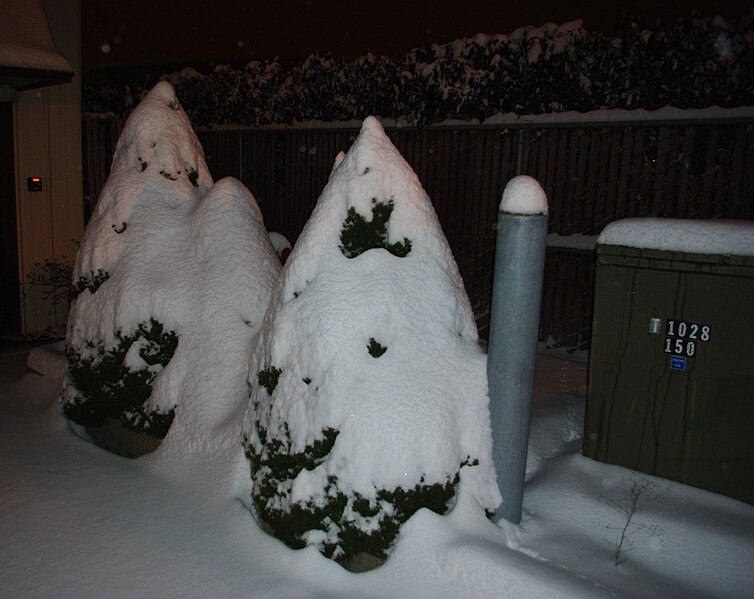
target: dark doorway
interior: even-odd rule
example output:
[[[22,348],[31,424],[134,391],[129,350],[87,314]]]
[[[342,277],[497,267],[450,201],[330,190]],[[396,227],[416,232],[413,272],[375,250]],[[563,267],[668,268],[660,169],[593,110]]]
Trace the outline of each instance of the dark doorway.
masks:
[[[13,127],[13,103],[0,101],[0,298],[0,335],[20,335],[20,315],[19,284],[15,186],[14,146]]]

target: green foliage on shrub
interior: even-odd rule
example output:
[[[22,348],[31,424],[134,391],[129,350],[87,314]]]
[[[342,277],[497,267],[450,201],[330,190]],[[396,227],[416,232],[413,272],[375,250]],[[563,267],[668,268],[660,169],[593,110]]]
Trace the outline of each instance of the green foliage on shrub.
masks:
[[[272,395],[278,383],[279,377],[283,370],[270,366],[258,373],[257,377],[259,384],[267,390],[268,394]]]
[[[305,447],[304,451],[297,453],[291,451],[290,437],[289,430],[285,427],[283,439],[270,438],[264,428],[257,424],[257,432],[265,450],[259,454],[255,454],[250,445],[246,443],[247,455],[251,460],[253,468],[252,472],[259,473],[265,468],[269,468],[270,475],[261,474],[258,478],[258,495],[270,497],[276,493],[278,482],[294,478],[303,470],[313,470],[331,451],[338,434],[334,429],[328,428],[322,431],[322,438],[314,441],[310,446]]]
[[[116,345],[107,348],[101,340],[88,341],[86,351],[80,351],[70,345],[66,350],[68,361],[67,375],[69,384],[75,391],[75,396],[64,401],[63,409],[67,418],[84,427],[95,427],[103,425],[108,419],[118,420],[129,430],[145,433],[157,439],[162,439],[168,431],[174,416],[173,408],[168,413],[148,412],[144,407],[151,394],[152,385],[157,375],[170,361],[176,350],[178,338],[174,331],[165,331],[163,325],[151,318],[149,323],[141,323],[133,333],[124,336],[120,331],[116,332]],[[147,366],[133,370],[126,365],[126,358],[134,343],[138,343],[138,355]]]
[[[95,293],[102,284],[109,279],[109,274],[101,269],[98,269],[96,273],[92,271],[90,275],[86,276],[81,276],[75,284],[75,288],[78,294],[88,289],[91,293]]]
[[[367,346],[369,354],[374,357],[377,358],[383,355],[387,351],[387,347],[383,346],[373,338],[370,338],[370,342]]]
[[[378,202],[375,197],[372,201],[372,219],[368,221],[351,206],[348,211],[340,236],[341,243],[340,248],[343,254],[348,258],[354,258],[371,249],[381,248],[385,249],[397,257],[404,257],[411,251],[411,241],[406,238],[401,242],[390,244],[388,242],[387,224],[394,208],[394,203],[392,199],[386,203]]]
[[[426,484],[422,482],[409,489],[398,488],[391,490],[378,490],[376,502],[370,503],[367,499],[356,494],[352,504],[353,511],[366,518],[374,518],[379,514],[381,504],[386,503],[393,507],[394,511],[389,515],[383,513],[376,530],[367,532],[361,529],[352,521],[342,519],[339,542],[325,547],[324,554],[345,565],[361,554],[365,553],[380,559],[385,559],[400,530],[401,525],[420,509],[425,508],[439,514],[446,514],[450,502],[455,494],[459,479],[457,475],[444,483]],[[338,556],[332,556],[337,550]]]
[[[427,508],[439,514],[445,513],[455,493],[459,479],[459,472],[443,483],[426,484],[423,479],[411,488],[380,489],[372,501],[358,494],[346,494],[341,490],[337,476],[329,476],[323,495],[311,501],[290,503],[290,483],[304,470],[313,470],[326,459],[337,439],[338,431],[331,428],[323,429],[322,436],[300,452],[292,452],[290,433],[285,426],[282,438],[271,438],[266,429],[257,423],[255,428],[260,442],[257,447],[246,439],[244,443],[245,452],[250,462],[253,485],[252,500],[258,517],[264,528],[291,548],[298,549],[307,546],[306,532],[319,530],[328,533],[331,538],[320,547],[322,554],[349,569],[363,569],[357,563],[366,553],[375,566],[384,561],[402,526],[420,508]],[[350,512],[371,520],[378,525],[367,531],[362,529]]]
[[[249,460],[252,483],[251,497],[258,519],[265,530],[292,548],[297,549],[307,546],[307,532],[322,531],[327,539],[318,546],[323,555],[336,561],[348,569],[359,571],[377,566],[385,560],[403,524],[421,508],[427,508],[439,514],[446,513],[457,489],[461,467],[476,465],[476,461],[467,461],[459,465],[459,470],[442,482],[427,484],[423,477],[414,485],[406,488],[378,489],[375,498],[371,500],[357,493],[344,492],[337,476],[330,475],[321,494],[306,501],[291,502],[290,491],[292,482],[305,470],[312,471],[328,459],[340,432],[330,427],[322,430],[320,437],[300,451],[293,451],[291,437],[287,424],[283,425],[281,434],[273,437],[257,418],[255,424],[256,440],[244,439],[244,451]],[[280,371],[269,367],[261,372]],[[259,404],[254,409],[259,415]]]

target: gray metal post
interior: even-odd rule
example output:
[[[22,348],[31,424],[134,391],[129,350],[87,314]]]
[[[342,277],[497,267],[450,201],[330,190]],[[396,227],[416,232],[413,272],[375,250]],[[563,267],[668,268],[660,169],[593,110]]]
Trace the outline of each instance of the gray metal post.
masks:
[[[488,376],[494,460],[503,501],[495,516],[496,522],[502,517],[514,523],[520,523],[527,452],[536,348],[537,343],[547,228],[547,214],[512,214],[500,210],[498,220],[487,372]]]

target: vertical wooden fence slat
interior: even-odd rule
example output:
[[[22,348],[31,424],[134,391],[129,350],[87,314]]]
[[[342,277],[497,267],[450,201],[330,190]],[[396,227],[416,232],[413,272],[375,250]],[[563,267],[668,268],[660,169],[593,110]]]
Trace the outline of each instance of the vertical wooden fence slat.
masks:
[[[731,182],[729,190],[730,200],[725,215],[726,218],[736,218],[738,214],[738,209],[741,203],[742,182],[743,176],[742,170],[744,162],[746,139],[746,131],[742,128],[737,128],[735,132],[735,140],[733,150],[733,155],[731,161]]]
[[[611,220],[613,220],[613,215],[607,213],[609,202],[609,195],[612,191],[609,183],[611,167],[611,163],[610,159],[612,148],[612,129],[602,128],[600,131],[600,147],[598,171],[599,172],[598,183],[595,189],[594,212],[593,225],[588,234],[595,234],[600,231]]]
[[[626,203],[626,217],[636,216],[640,214],[639,208],[640,198],[642,187],[641,182],[642,166],[644,159],[643,146],[644,128],[634,128],[632,132],[632,142]]]
[[[254,166],[253,172],[255,185],[259,188],[258,192],[261,196],[262,209],[264,214],[266,206],[274,206],[278,215],[282,218],[282,208],[277,189],[276,170],[276,136],[268,132],[257,132],[250,138],[260,159],[256,160],[252,157],[247,158],[247,164],[250,160]]]
[[[713,213],[715,218],[725,218],[727,211],[727,207],[732,200],[731,196],[732,180],[731,163],[735,140],[733,129],[729,126],[721,127],[721,142],[716,153],[716,176],[714,196],[714,204]]]
[[[692,146],[691,159],[692,167],[689,178],[690,183],[687,204],[689,208],[687,213],[687,217],[692,218],[698,218],[701,210],[702,193],[704,180],[706,175],[704,171],[704,164],[702,160],[703,152],[706,143],[707,135],[707,130],[703,128],[698,129],[694,129],[694,142]]]
[[[565,129],[556,129],[556,143],[554,157],[554,177],[552,193],[558,203],[560,218],[567,230],[570,230],[573,206],[572,199],[567,191],[570,177],[569,174],[568,161],[569,130]]]
[[[634,148],[633,141],[633,136],[634,130],[631,128],[625,128],[622,132],[620,143],[621,147],[620,171],[617,185],[615,219],[624,218],[627,214],[629,209],[628,204],[628,195],[630,171]]]
[[[657,141],[659,134],[657,127],[647,128],[643,137],[642,158],[640,166],[639,180],[640,180],[639,200],[637,208],[637,215],[653,215],[654,201],[654,178],[656,166],[656,155]]]
[[[484,160],[483,151],[483,142],[482,133],[477,131],[470,131],[466,164],[465,186],[466,190],[466,205],[463,210],[462,229],[464,271],[470,273],[474,288],[478,289],[478,277],[475,271],[477,265],[475,260],[477,248],[478,236],[477,229],[480,217],[479,210],[481,198],[480,185],[481,179],[479,171]]]
[[[570,328],[571,320],[573,316],[574,298],[574,290],[572,286],[576,283],[577,279],[576,261],[572,254],[564,254],[565,270],[565,283],[562,287],[562,293],[563,297],[561,314],[562,318],[560,330],[560,338],[565,337],[566,345],[570,347],[573,343],[572,336],[573,332]]]
[[[98,188],[95,176],[96,170],[94,166],[97,162],[95,156],[99,146],[95,141],[95,135],[96,129],[93,127],[85,127],[83,130],[83,137],[84,177],[84,210],[86,215],[90,214],[94,204],[95,200],[92,196]]]
[[[455,219],[450,207],[455,204],[462,201],[462,198],[454,197],[452,189],[453,182],[452,178],[456,168],[458,150],[456,140],[456,132],[452,131],[442,131],[437,133],[442,140],[442,157],[437,185],[434,200],[437,213],[442,222],[451,222]]]
[[[688,206],[689,184],[693,154],[694,128],[688,126],[682,128],[683,134],[683,143],[680,151],[681,157],[680,171],[678,189],[678,193],[675,204],[673,214],[680,218],[685,218],[688,214]]]
[[[486,149],[484,170],[480,175],[483,185],[480,204],[480,216],[477,233],[478,237],[477,258],[479,267],[478,274],[478,301],[479,307],[475,313],[480,334],[487,339],[490,320],[492,272],[494,265],[494,254],[490,251],[495,246],[491,241],[494,230],[492,225],[496,222],[496,216],[498,211],[497,188],[500,183],[499,165],[501,145],[501,136],[495,131],[487,131],[485,138]]]
[[[515,162],[516,174],[523,174],[531,176],[536,176],[536,141],[533,131],[526,129],[522,129],[518,131],[518,143],[516,147],[516,153],[514,157]]]
[[[581,130],[577,152],[578,156],[578,166],[575,172],[574,211],[574,225],[577,221],[581,226],[581,230],[583,233],[584,213],[586,202],[585,196],[587,187],[587,168],[593,131],[592,129]]]
[[[449,241],[463,278],[467,288],[473,286],[472,262],[469,258],[471,247],[471,231],[472,207],[475,201],[474,192],[474,177],[471,170],[476,159],[476,131],[470,131],[464,142],[464,153],[462,158],[461,173],[459,180],[459,190],[463,195],[463,203],[458,215],[460,221],[456,238]]]
[[[596,198],[600,172],[600,148],[601,134],[599,129],[589,129],[590,137],[590,141],[589,154],[585,176],[586,190],[582,208],[581,224],[585,233],[592,234],[594,230]]]
[[[703,218],[711,218],[714,212],[713,205],[713,194],[716,177],[716,153],[720,135],[720,126],[714,126],[709,129],[706,151],[706,157],[704,169],[704,179],[701,210],[699,215]]]
[[[743,218],[754,219],[754,125],[750,125],[746,127],[747,135],[747,145],[745,162],[742,170],[743,182],[743,188],[740,208],[738,214],[738,218]]]
[[[676,209],[678,202],[678,186],[682,159],[681,152],[681,140],[682,128],[678,127],[669,128],[670,135],[669,146],[669,156],[666,183],[664,191],[665,197],[663,216],[672,216],[676,214]]]
[[[479,264],[478,277],[478,286],[475,313],[480,336],[486,339],[489,331],[496,233],[495,226],[503,187],[510,178],[506,162],[506,155],[510,149],[510,136],[506,131],[487,131],[486,140],[487,148],[483,174],[479,176],[483,181],[482,197],[480,209],[480,222],[478,228],[479,241],[477,259]]]
[[[540,339],[546,339],[551,332],[552,324],[552,296],[555,285],[543,284],[543,290],[541,302],[541,310],[539,335]],[[553,280],[552,269],[551,251],[546,250],[545,261],[543,276],[543,282],[545,282]]]
[[[491,195],[489,188],[494,157],[496,138],[493,131],[486,130],[480,133],[482,137],[480,147],[481,151],[477,167],[476,174],[478,189],[478,197],[476,205],[473,239],[475,247],[470,258],[475,266],[476,314],[479,328],[487,329],[491,297],[485,293],[486,282],[485,269],[485,251],[488,240],[487,235],[490,216]]]
[[[550,136],[551,130],[542,130],[534,133],[533,137],[532,152],[532,163],[529,168],[531,175],[536,178],[546,192],[549,188],[547,177],[547,172]]]
[[[665,200],[663,190],[668,158],[668,132],[667,127],[660,127],[658,132],[657,149],[656,157],[654,163],[654,175],[652,183],[652,188],[650,206],[650,213],[654,216],[660,216],[665,214],[664,205]]]
[[[607,134],[609,141],[609,155],[607,167],[607,184],[604,191],[604,208],[600,222],[615,220],[618,212],[618,174],[623,149],[621,131],[618,129],[611,129]]]

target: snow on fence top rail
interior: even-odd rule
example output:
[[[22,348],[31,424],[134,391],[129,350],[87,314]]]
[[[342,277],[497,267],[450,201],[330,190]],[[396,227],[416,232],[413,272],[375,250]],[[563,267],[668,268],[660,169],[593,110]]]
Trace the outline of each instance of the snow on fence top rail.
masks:
[[[602,109],[586,112],[573,111],[534,115],[520,115],[512,113],[494,115],[482,123],[477,120],[464,120],[449,119],[439,123],[422,127],[424,129],[478,129],[511,128],[604,127],[625,125],[638,126],[644,125],[727,124],[754,122],[754,107],[725,108],[716,106],[702,109],[685,109],[667,106],[656,110],[634,109]],[[195,127],[195,130],[207,133],[233,131],[255,131],[266,130],[277,131],[314,130],[321,131],[351,129],[358,130],[361,126],[362,121],[357,119],[342,121],[326,121],[314,120],[282,124],[270,124],[257,127],[231,124],[221,124],[208,127]],[[410,123],[403,119],[382,118],[377,116],[383,127],[388,130],[397,129],[416,128],[415,124]],[[88,113],[89,118],[112,118],[112,114]]]
[[[636,109],[600,109],[586,112],[570,111],[532,115],[502,114],[495,115],[485,120],[481,126],[550,127],[579,126],[601,126],[617,124],[630,124],[634,125],[649,124],[676,124],[710,122],[737,122],[754,121],[754,107],[725,108],[717,106],[705,108],[680,108],[668,106],[656,110]],[[439,124],[443,126],[455,126],[474,123],[454,120],[449,120]]]

